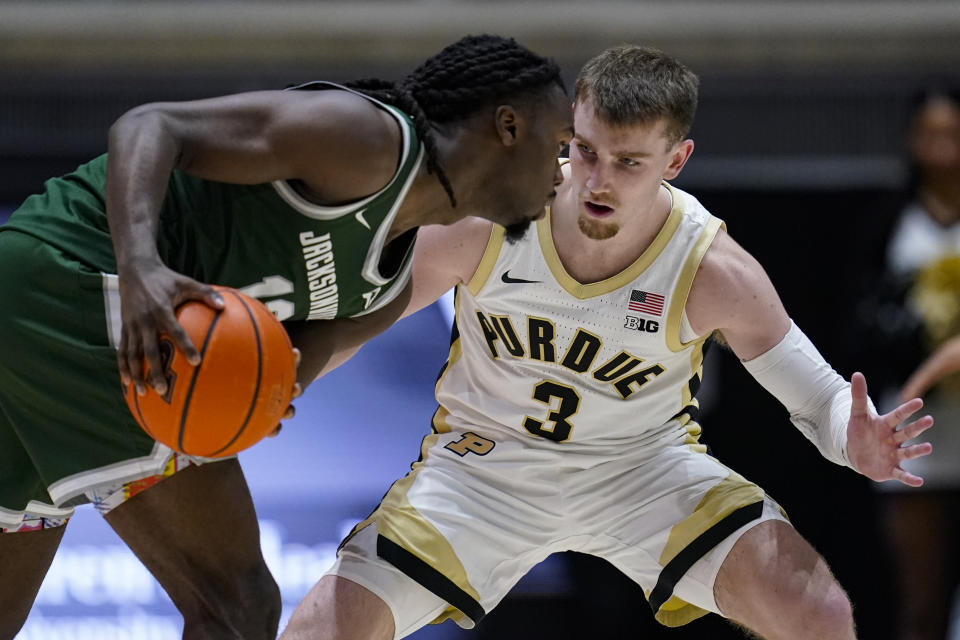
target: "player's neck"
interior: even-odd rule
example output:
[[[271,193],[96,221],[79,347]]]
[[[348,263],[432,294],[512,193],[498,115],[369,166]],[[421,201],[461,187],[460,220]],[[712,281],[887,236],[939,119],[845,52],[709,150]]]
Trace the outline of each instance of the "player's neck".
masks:
[[[474,193],[485,188],[483,178],[475,171],[479,164],[474,156],[463,152],[472,147],[463,139],[469,132],[454,130],[453,134],[437,135],[437,151],[440,165],[451,184],[456,198],[456,208],[452,205],[449,195],[435,174],[428,172],[426,159],[424,160],[391,228],[389,238],[398,236],[411,228],[433,224],[449,225],[471,215],[483,216],[484,212],[476,210]]]

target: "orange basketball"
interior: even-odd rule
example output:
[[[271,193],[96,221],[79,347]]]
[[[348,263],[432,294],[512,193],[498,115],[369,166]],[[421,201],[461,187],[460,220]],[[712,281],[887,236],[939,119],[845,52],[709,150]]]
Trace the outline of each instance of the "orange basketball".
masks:
[[[222,457],[232,455],[257,443],[277,426],[291,400],[295,378],[295,360],[290,339],[283,326],[262,303],[234,289],[216,286],[225,303],[224,309],[217,311],[200,302],[192,301],[179,306],[175,314],[201,355],[201,363],[195,367],[189,364],[183,353],[165,336],[161,338],[161,354],[167,381],[167,391],[162,397],[148,385],[146,394],[138,395],[131,384],[123,388],[126,402],[137,422],[152,438],[182,453],[203,457]]]

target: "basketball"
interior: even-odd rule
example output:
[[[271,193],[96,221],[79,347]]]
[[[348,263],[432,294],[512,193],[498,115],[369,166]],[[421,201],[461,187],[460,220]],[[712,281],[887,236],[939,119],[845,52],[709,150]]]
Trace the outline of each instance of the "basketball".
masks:
[[[176,317],[201,355],[201,361],[195,368],[167,336],[161,336],[160,346],[167,386],[166,394],[161,395],[148,385],[145,395],[138,395],[132,383],[124,386],[124,396],[132,414],[144,431],[157,441],[185,454],[200,457],[226,457],[250,447],[275,429],[291,400],[296,368],[292,344],[284,327],[262,303],[234,289],[216,286],[226,304],[222,310],[216,310],[199,301],[190,301],[177,308]]]

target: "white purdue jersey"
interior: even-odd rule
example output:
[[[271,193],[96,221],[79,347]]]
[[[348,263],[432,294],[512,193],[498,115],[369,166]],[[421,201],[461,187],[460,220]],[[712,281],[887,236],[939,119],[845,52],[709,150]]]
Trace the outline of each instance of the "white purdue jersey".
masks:
[[[601,282],[582,285],[565,272],[552,241],[550,212],[516,244],[505,243],[502,228],[495,226],[479,267],[471,282],[457,287],[455,329],[449,359],[438,381],[437,396],[440,406],[433,420],[436,432],[469,431],[490,439],[527,438],[529,446],[561,447],[564,452],[590,454],[593,465],[607,457],[667,444],[696,444],[699,431],[695,394],[701,374],[705,335],[683,343],[684,306],[699,263],[722,224],[691,195],[665,184],[673,196],[672,211],[650,247],[629,268]]]
[[[722,224],[692,197],[667,185],[673,199],[672,211],[651,246],[627,269],[602,282],[581,285],[563,270],[552,240],[549,212],[518,244],[504,243],[503,228],[494,226],[476,275],[457,289],[456,320],[450,356],[436,385],[439,407],[412,471],[393,485],[371,516],[359,524],[343,544],[331,572],[366,587],[383,598],[395,615],[397,639],[429,622],[451,617],[461,626],[471,627],[485,616],[531,568],[552,553],[571,550],[604,558],[642,587],[657,621],[675,627],[719,608],[714,597],[715,578],[730,549],[744,533],[759,522],[786,518],[762,489],[707,455],[698,440],[696,389],[699,383],[705,338],[684,327],[684,305],[700,262]]]

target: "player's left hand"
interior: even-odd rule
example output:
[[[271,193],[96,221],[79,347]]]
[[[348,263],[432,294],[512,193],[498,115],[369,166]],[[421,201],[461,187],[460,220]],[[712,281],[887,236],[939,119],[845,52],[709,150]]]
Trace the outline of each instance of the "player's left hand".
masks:
[[[295,408],[293,404],[290,404],[281,418],[281,420],[288,420],[294,417],[295,413]],[[295,399],[302,394],[302,388],[300,382],[295,382],[293,388],[292,399]],[[302,358],[300,350],[294,347],[295,363],[295,367],[299,367]],[[275,429],[266,436],[269,437],[274,437],[278,435],[282,429],[282,423],[278,423]]]
[[[899,425],[923,407],[923,400],[914,398],[900,405],[889,413],[879,416],[869,408],[867,400],[867,385],[864,375],[858,372],[851,377],[852,406],[847,433],[847,452],[850,462],[857,471],[876,482],[895,479],[907,485],[917,487],[923,485],[923,479],[905,470],[900,466],[903,461],[927,455],[932,452],[932,445],[928,443],[906,445],[907,441],[913,439],[933,425],[933,417],[926,415],[898,429]]]

